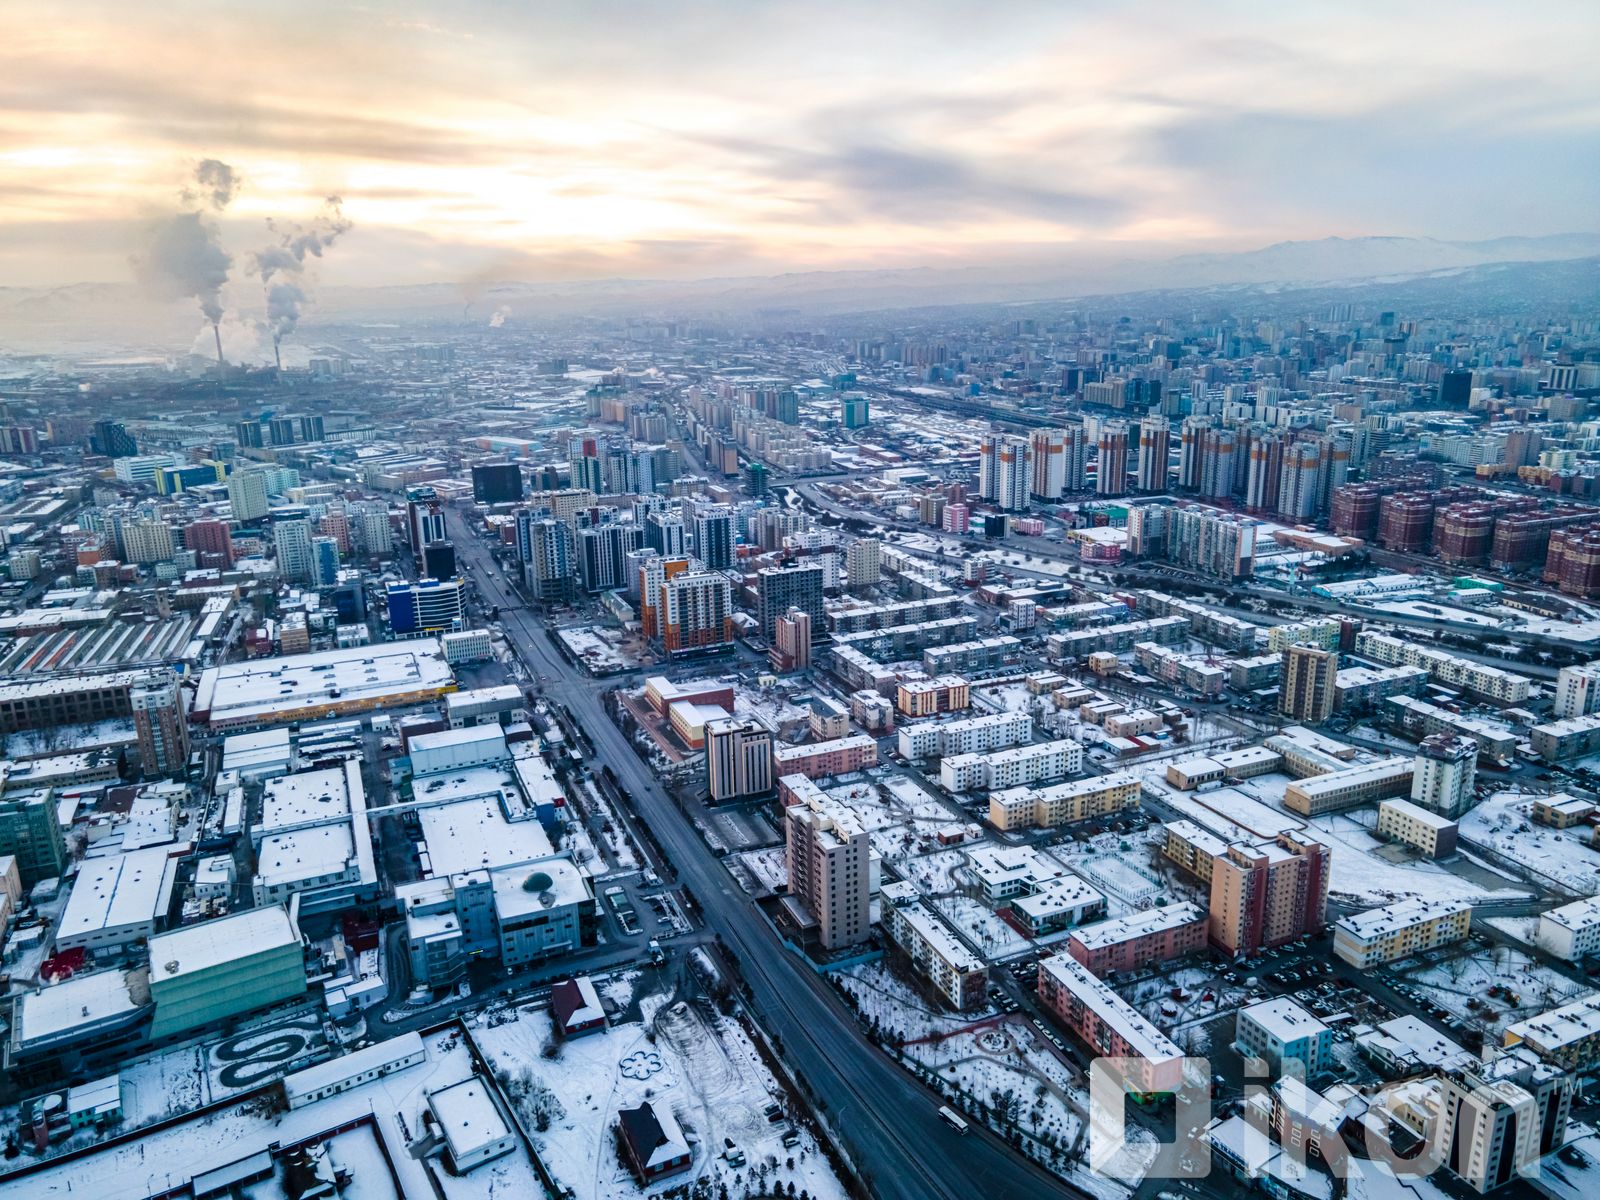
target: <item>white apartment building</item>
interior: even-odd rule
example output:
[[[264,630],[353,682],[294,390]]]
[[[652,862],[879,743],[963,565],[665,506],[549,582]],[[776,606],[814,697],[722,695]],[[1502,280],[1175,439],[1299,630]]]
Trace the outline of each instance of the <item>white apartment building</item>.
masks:
[[[1403,799],[1384,800],[1379,806],[1375,834],[1381,839],[1396,841],[1412,847],[1427,858],[1438,858],[1450,855],[1456,848],[1458,823]]]
[[[1530,682],[1527,677],[1370,630],[1363,630],[1356,638],[1356,654],[1390,665],[1411,665],[1424,667],[1434,681],[1448,686],[1462,688],[1503,706],[1523,704],[1529,696]]]
[[[1553,717],[1557,720],[1594,714],[1600,707],[1600,660],[1589,663],[1562,668],[1558,673],[1552,709]]]
[[[987,754],[963,754],[946,757],[941,764],[941,782],[947,790],[957,794],[980,787],[991,791],[1034,783],[1060,780],[1082,768],[1083,748],[1078,742],[1068,739],[1033,745],[1017,746]]]
[[[1543,913],[1540,918],[1535,940],[1538,946],[1553,956],[1569,962],[1576,962],[1600,952],[1600,896],[1573,902]]]
[[[981,1007],[986,1000],[988,979],[987,965],[968,950],[943,919],[930,907],[911,882],[897,881],[883,886],[883,927],[890,940],[905,954],[918,974],[954,1009],[967,1010]]]
[[[928,721],[901,726],[898,738],[899,753],[910,761],[929,757],[979,753],[1019,745],[1031,738],[1033,727],[1031,716],[1025,710],[992,714],[949,721]]]
[[[990,795],[989,821],[997,829],[1007,831],[1035,826],[1050,827],[1085,820],[1139,806],[1143,788],[1138,777],[1128,772],[1118,772],[1039,789],[1018,787],[996,792]]]
[[[1476,767],[1479,747],[1474,739],[1437,733],[1428,737],[1420,744],[1411,785],[1411,798],[1414,803],[1449,818],[1457,818],[1476,804]]]

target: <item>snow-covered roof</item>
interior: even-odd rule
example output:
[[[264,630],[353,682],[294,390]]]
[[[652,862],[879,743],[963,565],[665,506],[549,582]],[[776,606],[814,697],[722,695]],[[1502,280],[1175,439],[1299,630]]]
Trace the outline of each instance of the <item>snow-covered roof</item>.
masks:
[[[1312,1038],[1327,1030],[1326,1026],[1302,1006],[1289,997],[1279,997],[1244,1007],[1239,1013],[1239,1020],[1248,1020],[1265,1031],[1281,1044],[1287,1044],[1303,1039]]]
[[[300,945],[300,936],[286,909],[281,904],[253,909],[187,926],[152,938],[149,943],[152,981],[166,981],[252,956],[285,945]]]

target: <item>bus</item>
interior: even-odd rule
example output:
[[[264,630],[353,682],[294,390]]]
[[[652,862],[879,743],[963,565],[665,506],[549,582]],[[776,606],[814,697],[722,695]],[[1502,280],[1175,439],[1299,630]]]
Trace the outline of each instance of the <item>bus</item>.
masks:
[[[941,1106],[938,1110],[938,1115],[948,1124],[960,1134],[965,1135],[969,1130],[969,1123],[948,1106]]]

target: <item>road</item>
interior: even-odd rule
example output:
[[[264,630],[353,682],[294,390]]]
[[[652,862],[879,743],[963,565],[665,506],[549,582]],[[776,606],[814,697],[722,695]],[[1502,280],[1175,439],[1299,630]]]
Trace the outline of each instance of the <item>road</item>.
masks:
[[[545,692],[565,705],[592,741],[599,761],[611,767],[679,875],[701,904],[707,923],[737,955],[757,1019],[780,1043],[782,1056],[820,1101],[828,1122],[875,1195],[885,1200],[969,1199],[978,1196],[999,1200],[1083,1195],[1019,1155],[975,1123],[969,1136],[958,1135],[937,1116],[938,1101],[872,1046],[839,997],[818,974],[783,944],[767,920],[734,882],[605,712],[601,697],[606,684],[583,675],[553,647],[542,624],[508,588],[485,544],[452,510],[448,514],[460,567],[469,572],[488,601],[501,607],[501,622],[528,669],[549,679]]]

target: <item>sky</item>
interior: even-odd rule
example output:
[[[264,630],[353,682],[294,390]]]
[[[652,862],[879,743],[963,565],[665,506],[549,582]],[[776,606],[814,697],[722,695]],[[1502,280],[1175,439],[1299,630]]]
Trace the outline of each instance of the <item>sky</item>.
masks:
[[[310,222],[334,194],[352,228],[307,274],[338,284],[719,276],[865,267],[973,265],[1053,252],[1256,247],[1282,240],[1379,234],[1469,239],[1596,230],[1600,211],[1600,3],[1555,1],[1524,13],[1503,3],[1006,3],[665,0],[411,3],[278,0],[230,3],[7,0],[0,8],[0,287],[130,280],[149,231],[177,211],[198,162],[229,163],[241,182],[227,209],[205,214],[238,262],[266,236],[266,222]]]

